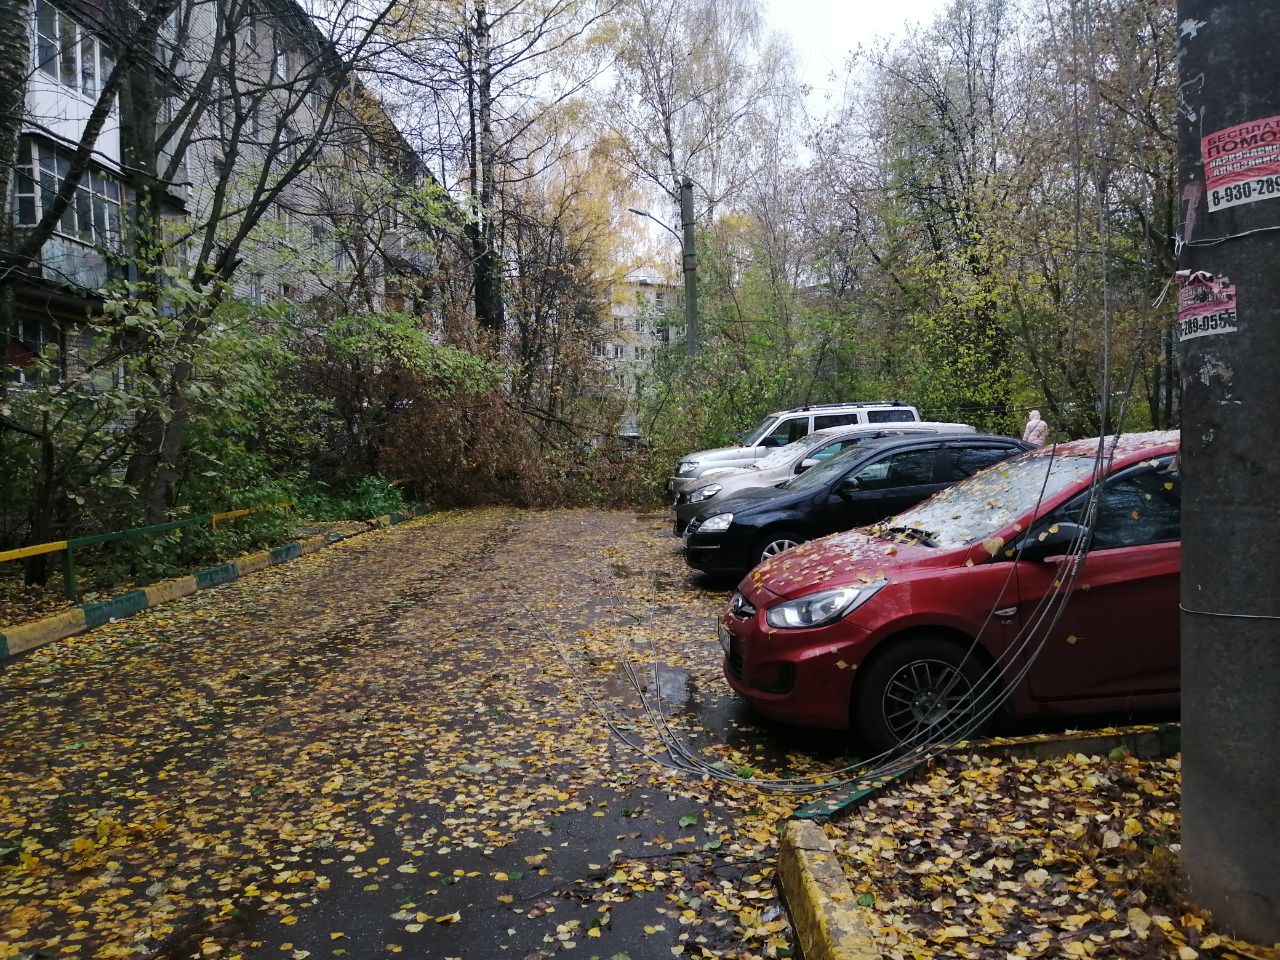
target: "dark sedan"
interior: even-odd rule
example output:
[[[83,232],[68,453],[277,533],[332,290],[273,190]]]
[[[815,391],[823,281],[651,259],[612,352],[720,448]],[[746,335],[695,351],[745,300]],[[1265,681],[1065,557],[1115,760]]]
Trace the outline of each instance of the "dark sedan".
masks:
[[[898,437],[867,441],[775,487],[744,491],[696,516],[685,531],[684,552],[689,566],[708,572],[738,573],[752,568],[762,560],[811,539],[873,523],[901,512],[944,488],[1031,446],[1021,441],[990,435],[911,438]]]

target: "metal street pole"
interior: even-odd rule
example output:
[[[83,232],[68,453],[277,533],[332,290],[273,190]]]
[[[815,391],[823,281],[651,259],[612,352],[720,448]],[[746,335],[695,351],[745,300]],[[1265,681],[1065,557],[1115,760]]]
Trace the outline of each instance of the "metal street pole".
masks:
[[[1244,939],[1269,944],[1280,940],[1280,618],[1280,489],[1276,465],[1280,442],[1280,93],[1280,62],[1271,45],[1280,32],[1280,4],[1178,0],[1180,86],[1177,101],[1183,217],[1177,333],[1181,343],[1183,520],[1182,525],[1182,853],[1193,899],[1213,912],[1215,921]]]
[[[698,332],[696,258],[694,237],[693,183],[689,177],[685,177],[681,183],[680,199],[682,230],[683,269],[685,294],[686,356],[695,356],[698,352]]]

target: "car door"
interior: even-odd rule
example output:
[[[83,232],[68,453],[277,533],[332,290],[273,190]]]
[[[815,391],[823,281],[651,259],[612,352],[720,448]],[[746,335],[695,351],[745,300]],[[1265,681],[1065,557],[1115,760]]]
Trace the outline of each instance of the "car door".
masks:
[[[938,443],[904,450],[888,451],[854,468],[833,484],[827,497],[822,524],[824,534],[877,522],[893,515],[925,499],[947,484],[939,482],[939,462],[942,445]],[[857,490],[841,494],[834,492],[848,476],[858,480]]]
[[[1107,481],[1101,493],[1092,543],[1063,614],[1044,639],[1028,675],[1029,690],[1034,700],[1065,701],[1171,693],[1179,690],[1180,479],[1172,456],[1121,471]],[[1039,562],[1022,560],[1017,563],[1020,616],[1024,626],[1059,593],[1056,583],[1067,575],[1060,561]],[[1059,521],[1082,522],[1086,495],[1081,495],[1037,524],[1031,535]]]

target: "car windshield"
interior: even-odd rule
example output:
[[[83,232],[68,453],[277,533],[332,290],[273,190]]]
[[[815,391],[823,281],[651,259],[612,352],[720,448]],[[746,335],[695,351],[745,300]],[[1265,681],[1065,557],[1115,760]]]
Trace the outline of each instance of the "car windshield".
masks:
[[[985,538],[1032,510],[1040,500],[1049,501],[1065,488],[1089,476],[1094,467],[1095,458],[1089,455],[1057,456],[1041,454],[1020,457],[994,465],[942,491],[923,503],[884,522],[881,529],[908,528],[926,533],[937,546],[945,548],[961,547]]]
[[[741,444],[744,446],[755,446],[769,433],[775,424],[777,419],[775,415],[770,415],[755,428],[745,434]]]
[[[811,489],[819,487],[838,478],[853,464],[854,458],[865,452],[865,446],[859,444],[845,450],[802,473],[788,479],[779,486],[789,489]]]
[[[756,462],[752,467],[763,470],[788,465],[801,454],[830,440],[830,435],[819,434],[815,433],[786,445]]]

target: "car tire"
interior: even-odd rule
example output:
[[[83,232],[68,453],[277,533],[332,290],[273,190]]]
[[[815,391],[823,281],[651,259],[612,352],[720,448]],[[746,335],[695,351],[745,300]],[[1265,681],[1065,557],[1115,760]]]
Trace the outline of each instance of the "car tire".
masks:
[[[854,734],[869,756],[921,745],[935,739],[950,740],[980,736],[990,727],[993,718],[990,706],[995,690],[984,660],[975,655],[966,656],[967,646],[947,638],[920,636],[896,642],[873,660],[854,686],[851,718]],[[943,707],[934,698],[945,691],[948,703]],[[974,715],[985,715],[982,721],[974,725]]]
[[[775,529],[767,532],[759,538],[754,546],[750,557],[753,567],[776,555],[804,542],[804,538],[797,532],[787,529]]]

